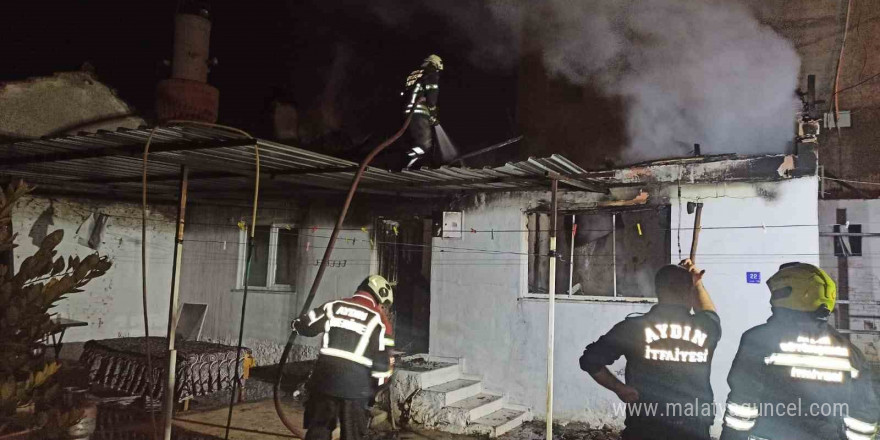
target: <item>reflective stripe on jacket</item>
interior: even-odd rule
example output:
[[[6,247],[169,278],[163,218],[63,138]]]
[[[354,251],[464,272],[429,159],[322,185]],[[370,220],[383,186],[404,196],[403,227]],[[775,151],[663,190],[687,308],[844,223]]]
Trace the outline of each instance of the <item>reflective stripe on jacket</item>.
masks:
[[[722,440],[744,440],[750,438],[817,440],[843,438],[865,440],[874,438],[880,407],[873,387],[870,369],[861,352],[825,321],[811,314],[776,308],[768,322],[744,332],[728,378],[731,391],[727,400],[723,423]]]
[[[312,310],[297,321],[296,328],[299,333],[305,336],[316,336],[323,333],[319,357],[309,385],[325,394],[345,398],[361,398],[370,396],[372,388],[371,379],[384,379],[390,376],[390,358],[388,348],[394,344],[391,328],[386,316],[371,295],[365,292],[358,292],[353,297],[342,300],[332,301]]]

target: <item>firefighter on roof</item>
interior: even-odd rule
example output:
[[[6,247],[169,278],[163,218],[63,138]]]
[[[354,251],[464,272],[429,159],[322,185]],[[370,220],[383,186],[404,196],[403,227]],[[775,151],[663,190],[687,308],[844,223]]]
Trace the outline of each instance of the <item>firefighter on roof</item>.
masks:
[[[409,141],[409,149],[407,153],[407,169],[411,168],[431,151],[434,141],[434,127],[439,123],[437,118],[438,114],[437,104],[439,92],[439,79],[440,73],[443,69],[443,63],[440,57],[436,55],[430,55],[423,62],[420,68],[409,74],[406,81],[404,95],[406,99],[404,107],[404,116],[413,114],[407,130]]]
[[[728,380],[731,391],[727,400],[721,439],[725,440],[754,439],[781,440],[791,439],[806,440],[869,440],[875,437],[880,409],[872,385],[871,374],[861,352],[827,323],[827,318],[834,309],[836,300],[835,282],[822,270],[812,265],[801,263],[789,263],[781,266],[779,271],[766,282],[772,295],[770,299],[772,315],[765,324],[754,327],[743,334]]]
[[[709,380],[712,358],[721,333],[720,321],[710,297],[702,283],[703,272],[697,270],[688,259],[677,265],[668,265],[660,269],[655,275],[655,289],[658,302],[647,313],[625,319],[596,341],[587,346],[580,360],[581,369],[589,373],[596,382],[615,393],[628,407],[622,439],[709,440],[709,428],[714,420],[713,394]],[[606,368],[623,355],[626,359],[624,384]],[[648,407],[657,409],[653,414],[649,414]]]
[[[390,378],[393,364],[389,349],[394,343],[391,326],[382,307],[390,307],[393,302],[392,286],[380,275],[372,275],[364,280],[353,297],[326,303],[294,321],[293,326],[303,336],[316,336],[323,333],[323,337],[319,357],[308,384],[309,396],[306,406],[304,424],[307,430],[306,440],[330,440],[339,419],[342,440],[358,440],[365,434],[367,421],[365,415],[366,406],[377,385],[381,385]]]

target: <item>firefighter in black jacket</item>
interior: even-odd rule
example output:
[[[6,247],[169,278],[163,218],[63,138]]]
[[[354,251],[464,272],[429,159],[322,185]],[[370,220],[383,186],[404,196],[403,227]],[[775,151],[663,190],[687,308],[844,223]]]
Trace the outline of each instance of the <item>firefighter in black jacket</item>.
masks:
[[[370,275],[359,287],[357,292],[350,298],[326,303],[293,322],[294,328],[303,336],[315,336],[324,333],[318,360],[308,384],[309,394],[305,410],[304,425],[307,429],[306,440],[330,440],[339,419],[342,440],[359,440],[366,431],[366,406],[377,385],[390,378],[392,363],[388,348],[394,344],[389,323],[383,307],[390,307],[393,302],[392,286],[380,275]]]
[[[439,93],[439,76],[444,67],[441,58],[436,55],[431,55],[424,60],[420,68],[410,73],[406,81],[404,117],[412,113],[412,117],[407,130],[410,144],[407,153],[407,169],[411,168],[432,150],[434,139],[434,127],[439,123],[437,118],[438,114],[437,104]]]
[[[875,438],[880,408],[872,386],[871,372],[861,352],[826,322],[834,308],[836,300],[836,284],[824,271],[810,264],[788,262],[767,282],[771,295],[772,315],[766,323],[744,332],[728,378],[731,391],[728,398],[723,423],[722,439],[813,440],[869,440]]]
[[[624,440],[649,439],[678,440],[709,439],[709,430],[714,418],[713,395],[709,379],[713,355],[721,333],[720,321],[711,299],[702,283],[703,272],[697,270],[688,259],[677,265],[669,265],[660,269],[655,276],[655,287],[658,303],[645,314],[627,318],[586,348],[579,365],[602,386],[614,392],[627,406],[626,428],[621,435]],[[620,382],[608,369],[621,355],[626,358],[625,383]]]

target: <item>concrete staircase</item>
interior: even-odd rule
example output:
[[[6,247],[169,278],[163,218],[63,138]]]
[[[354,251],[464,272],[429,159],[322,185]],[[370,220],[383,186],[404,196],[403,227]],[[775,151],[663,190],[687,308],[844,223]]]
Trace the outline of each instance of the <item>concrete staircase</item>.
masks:
[[[506,396],[485,390],[480,377],[464,374],[462,362],[453,358],[440,358],[423,355],[416,355],[402,360],[401,365],[397,367],[392,386],[393,395],[396,402],[393,408],[396,418],[408,418],[410,422],[426,427],[456,434],[485,435],[493,438],[501,435],[532,419],[531,409],[509,403]]]

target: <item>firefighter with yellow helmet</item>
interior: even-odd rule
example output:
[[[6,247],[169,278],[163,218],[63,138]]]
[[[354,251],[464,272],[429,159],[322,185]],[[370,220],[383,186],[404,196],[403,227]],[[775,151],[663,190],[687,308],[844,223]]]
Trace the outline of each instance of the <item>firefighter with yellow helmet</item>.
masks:
[[[723,419],[722,440],[756,439],[777,440],[827,440],[832,439],[869,440],[875,438],[880,407],[872,386],[871,371],[861,352],[827,322],[827,318],[834,309],[836,300],[836,285],[827,273],[815,266],[803,263],[786,263],[767,282],[771,295],[772,315],[765,324],[754,327],[743,334],[728,380],[730,391]]]
[[[376,388],[391,377],[393,362],[389,350],[394,344],[391,327],[385,309],[393,304],[393,293],[391,284],[381,275],[371,275],[362,282],[353,296],[345,299],[330,301],[316,308],[294,321],[291,325],[301,334],[308,337],[324,334],[316,364],[308,383],[309,396],[305,406],[304,425],[308,431],[305,440],[330,440],[338,421],[341,425],[341,440],[359,440],[365,434],[366,426],[365,408]]]
[[[404,116],[412,115],[407,131],[409,144],[406,167],[408,169],[412,168],[419,162],[423,160],[432,149],[434,142],[434,127],[438,125],[438,111],[437,104],[439,93],[439,82],[440,72],[444,69],[442,59],[438,56],[433,54],[425,58],[420,68],[410,73],[406,80],[404,96],[406,100],[404,106]]]

